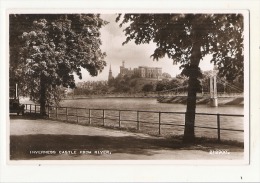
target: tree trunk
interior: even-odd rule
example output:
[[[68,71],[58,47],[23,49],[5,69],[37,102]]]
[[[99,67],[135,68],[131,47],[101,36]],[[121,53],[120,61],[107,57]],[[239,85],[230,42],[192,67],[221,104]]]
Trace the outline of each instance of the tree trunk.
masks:
[[[47,115],[46,114],[46,82],[44,74],[41,74],[40,81],[40,114],[43,116]]]
[[[194,76],[190,76],[189,79],[188,83],[189,85],[188,89],[187,106],[185,116],[185,123],[184,138],[184,142],[193,142],[195,138],[194,128],[195,122],[196,104],[196,95],[197,93],[196,88],[194,85],[195,82],[196,84],[197,78]]]
[[[199,64],[201,58],[200,43],[197,41],[193,43],[193,44],[191,56],[191,62],[189,68],[189,73],[188,90],[187,105],[185,117],[185,122],[184,137],[183,142],[187,143],[191,143],[194,142],[195,138],[194,128],[195,124],[196,103],[196,98],[198,87],[198,86]]]

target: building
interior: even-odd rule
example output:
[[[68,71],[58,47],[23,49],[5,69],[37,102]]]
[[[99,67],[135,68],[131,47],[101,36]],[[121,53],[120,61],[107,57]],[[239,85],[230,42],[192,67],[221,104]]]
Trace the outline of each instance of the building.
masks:
[[[125,67],[124,63],[126,63],[123,60],[122,65],[121,67],[120,65],[120,71],[119,75],[123,76],[127,75],[128,76],[136,75],[137,77],[144,78],[154,79],[161,80],[162,78],[162,68],[156,67],[139,66],[138,68],[130,69]]]
[[[162,79],[162,68],[155,67],[139,66],[137,70],[138,74],[138,76],[140,76],[142,78],[147,78],[158,79],[158,80]]]

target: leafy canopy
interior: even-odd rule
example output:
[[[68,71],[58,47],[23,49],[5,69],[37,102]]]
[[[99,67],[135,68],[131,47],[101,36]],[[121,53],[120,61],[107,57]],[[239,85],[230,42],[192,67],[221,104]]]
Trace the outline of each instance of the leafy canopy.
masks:
[[[42,15],[24,15],[10,15],[10,76],[15,82],[19,81],[22,91],[30,96],[33,101],[39,101],[39,96],[40,88],[44,86],[47,92],[44,93],[49,104],[59,97],[60,93],[58,92],[60,87],[66,87],[75,88],[74,72],[82,79],[81,68],[87,69],[92,76],[95,76],[104,69],[106,63],[104,60],[106,54],[101,51],[100,28],[107,23],[100,18],[99,15],[91,14],[76,14],[60,15],[56,14]],[[45,85],[41,85],[43,81]]]
[[[155,42],[157,47],[151,56],[156,60],[157,60],[166,56],[171,59],[176,63],[181,63],[183,68],[190,64],[192,52],[192,47],[195,42],[199,42],[201,51],[197,57],[200,59],[210,53],[213,57],[211,61],[218,66],[219,72],[221,76],[225,76],[231,80],[238,76],[243,76],[243,15],[239,14],[126,14],[122,15],[120,14],[115,21],[119,22],[121,19],[120,26],[127,25],[124,30],[126,37],[126,41],[122,44],[125,44],[132,40],[134,40],[136,44],[141,44]]]

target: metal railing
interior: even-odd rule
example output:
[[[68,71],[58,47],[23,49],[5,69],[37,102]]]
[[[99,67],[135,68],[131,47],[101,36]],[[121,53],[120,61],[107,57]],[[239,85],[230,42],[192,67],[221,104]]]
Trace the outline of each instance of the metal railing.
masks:
[[[136,130],[140,131],[143,127],[143,131],[147,131],[147,128],[152,128],[157,131],[157,134],[162,135],[162,128],[167,126],[174,127],[185,127],[184,120],[185,112],[168,112],[156,111],[134,110],[102,109],[95,109],[67,107],[63,107],[47,106],[46,109],[47,114],[50,119],[60,120],[68,122],[75,122],[78,124],[88,125],[109,126],[121,128],[124,128],[124,126],[127,126]],[[230,114],[224,114],[200,113],[196,113],[196,117],[201,116],[213,117],[216,122],[216,126],[209,126],[195,125],[195,129],[201,129],[216,130],[218,142],[221,140],[221,131],[245,132],[243,129],[236,129],[228,127],[221,127],[221,117],[232,117],[239,118],[244,117],[244,115]],[[30,104],[25,104],[25,113],[40,113],[40,105]],[[169,118],[165,120],[165,115],[173,115],[178,117],[178,119]],[[122,126],[122,123],[127,124],[131,124],[130,126],[128,125]],[[140,116],[146,114],[142,118]],[[107,121],[110,120],[110,122]]]

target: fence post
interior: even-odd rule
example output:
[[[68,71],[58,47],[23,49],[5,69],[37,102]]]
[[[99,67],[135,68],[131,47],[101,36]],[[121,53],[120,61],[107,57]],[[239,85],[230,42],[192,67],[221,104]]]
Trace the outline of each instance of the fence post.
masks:
[[[86,121],[87,115],[86,117],[87,112],[87,108],[85,108],[84,120],[85,119]]]
[[[78,108],[76,108],[76,115],[77,123],[79,123],[78,114]]]
[[[68,121],[68,108],[66,106],[66,121]]]
[[[35,105],[35,115],[36,113],[36,103]]]
[[[218,112],[217,117],[217,121],[218,135],[218,140],[220,143],[220,114]]]
[[[103,126],[105,126],[105,110],[103,108]]]
[[[121,111],[119,109],[119,128],[121,128]]]
[[[137,130],[139,131],[140,130],[140,126],[139,115],[139,111],[137,111]]]
[[[159,112],[159,135],[161,135],[161,112]]]
[[[91,109],[89,109],[89,124],[91,124]]]
[[[31,105],[33,104],[30,104],[30,115],[31,113]]]

